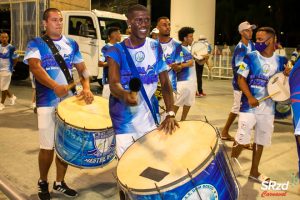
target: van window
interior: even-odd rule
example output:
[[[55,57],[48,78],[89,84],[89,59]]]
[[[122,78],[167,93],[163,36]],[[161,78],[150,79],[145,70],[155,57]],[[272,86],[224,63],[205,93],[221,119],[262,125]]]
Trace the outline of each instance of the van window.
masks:
[[[76,35],[84,37],[88,37],[97,38],[96,34],[96,30],[91,17],[83,16],[70,16],[69,19],[69,25],[68,34],[71,35]]]
[[[104,18],[100,17],[98,18],[100,27],[101,37],[102,40],[106,40],[107,38],[107,29],[110,27],[116,27],[120,28],[120,30],[121,34],[125,34],[127,28],[127,24],[125,20],[109,18]]]

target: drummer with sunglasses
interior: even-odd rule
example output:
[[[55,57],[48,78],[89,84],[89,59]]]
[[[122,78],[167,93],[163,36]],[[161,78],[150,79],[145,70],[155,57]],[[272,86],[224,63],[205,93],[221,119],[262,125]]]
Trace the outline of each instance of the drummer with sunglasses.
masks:
[[[290,69],[285,67],[287,59],[274,53],[275,49],[274,47],[275,43],[275,30],[270,27],[260,27],[256,34],[256,41],[255,45],[256,51],[247,54],[240,65],[238,72],[238,85],[242,92],[241,105],[238,124],[238,128],[233,147],[231,156],[233,161],[236,162],[236,171],[239,172],[239,165],[237,159],[243,149],[243,145],[248,144],[251,138],[251,131],[255,125],[255,132],[253,148],[252,164],[250,172],[249,179],[253,180],[259,183],[270,181],[270,178],[262,174],[258,169],[264,146],[269,146],[271,143],[271,138],[274,127],[274,101],[270,98],[259,103],[258,100],[268,95],[267,90],[267,84],[270,77],[279,72],[282,71],[288,76]]]

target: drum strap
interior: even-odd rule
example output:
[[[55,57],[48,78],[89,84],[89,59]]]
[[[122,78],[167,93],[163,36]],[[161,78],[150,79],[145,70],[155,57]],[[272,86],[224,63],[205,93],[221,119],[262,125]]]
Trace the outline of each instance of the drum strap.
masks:
[[[126,55],[126,59],[128,63],[130,69],[132,73],[134,78],[137,78],[141,80],[140,76],[135,65],[129,52],[125,44],[124,39],[124,41],[120,43],[123,48],[124,51]],[[158,126],[159,124],[156,113],[155,112],[149,99],[146,92],[144,87],[142,83],[140,92],[141,90],[142,95],[146,102],[151,112],[151,113],[156,125]]]
[[[44,35],[41,37],[48,46],[52,52],[53,56],[54,56],[55,60],[61,69],[66,78],[68,84],[74,83],[73,77],[70,74],[69,69],[68,69],[65,61],[61,55],[60,56],[59,52],[51,38],[47,35]],[[75,87],[71,88],[73,95],[76,91]]]

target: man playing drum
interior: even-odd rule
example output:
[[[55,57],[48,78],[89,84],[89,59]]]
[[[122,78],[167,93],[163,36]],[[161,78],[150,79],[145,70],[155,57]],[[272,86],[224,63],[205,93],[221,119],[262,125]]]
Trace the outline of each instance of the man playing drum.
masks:
[[[190,27],[184,27],[179,30],[178,35],[179,40],[182,42],[182,50],[184,61],[180,66],[183,68],[181,70],[177,72],[177,83],[178,93],[175,100],[174,107],[175,112],[176,114],[180,106],[184,107],[183,108],[181,120],[182,121],[186,120],[186,118],[191,106],[195,103],[195,96],[197,84],[195,67],[192,55],[190,53],[191,44],[193,43],[193,37],[194,29]]]
[[[246,55],[238,70],[238,85],[242,92],[241,105],[238,124],[238,128],[233,147],[231,157],[235,162],[242,150],[244,145],[249,143],[251,138],[251,130],[255,125],[255,134],[254,138],[252,162],[249,178],[257,182],[270,181],[270,179],[259,172],[258,167],[264,146],[267,146],[271,144],[271,138],[273,130],[274,114],[274,104],[273,100],[269,98],[259,103],[258,100],[268,95],[267,88],[267,83],[271,76],[280,71],[284,71],[286,75],[289,73],[289,68],[284,69],[287,59],[278,55],[274,54],[274,46],[275,32],[273,28],[269,27],[260,27],[256,34],[256,42],[255,47],[257,51],[254,51]]]
[[[36,83],[36,102],[38,118],[38,125],[40,140],[39,165],[40,175],[38,182],[39,191],[38,194],[39,199],[47,200],[51,198],[48,188],[48,172],[53,160],[54,154],[54,139],[55,117],[55,109],[61,98],[71,94],[68,88],[66,77],[54,58],[52,51],[42,38],[38,37],[30,41],[29,41],[24,59],[24,62],[29,64],[30,70],[34,75]],[[88,73],[79,50],[78,44],[73,40],[62,35],[62,31],[63,19],[60,11],[55,8],[49,8],[44,13],[43,18],[43,22],[46,29],[46,35],[51,39],[66,63],[68,70],[67,72],[71,73],[72,65],[74,65],[78,72],[81,79],[81,84],[83,85],[83,89],[80,95],[85,101],[88,104],[93,101],[93,95],[90,90],[88,77],[82,78],[84,74]],[[68,187],[64,181],[65,176],[68,165],[56,156],[56,180],[53,185],[53,190],[60,192],[69,197],[74,197],[78,195],[76,191]]]
[[[127,15],[128,20],[127,22],[132,32],[129,38],[120,43],[116,44],[108,50],[107,55],[106,53],[109,69],[109,82],[111,93],[109,105],[110,114],[116,135],[116,150],[119,158],[132,143],[137,139],[156,128],[155,120],[145,98],[150,99],[152,98],[157,87],[158,77],[161,83],[162,91],[168,115],[158,128],[164,130],[168,133],[172,133],[178,124],[175,119],[175,114],[173,110],[173,103],[174,103],[171,85],[168,77],[167,66],[163,59],[163,54],[159,41],[147,38],[147,36],[151,21],[149,13],[146,7],[138,4],[129,8]],[[134,74],[133,68],[135,68],[146,92],[146,97],[139,92],[138,93],[129,91],[129,83]],[[130,61],[134,66],[129,66]],[[125,198],[121,192],[121,198]]]
[[[234,51],[232,59],[233,79],[232,81],[233,89],[234,102],[226,123],[224,128],[223,129],[221,134],[221,138],[224,140],[234,141],[234,137],[230,136],[228,132],[237,115],[239,112],[240,108],[240,104],[242,93],[238,85],[238,81],[237,80],[238,76],[237,72],[239,68],[239,66],[243,60],[246,54],[255,50],[254,44],[251,40],[253,31],[256,27],[255,25],[251,25],[249,22],[245,21],[246,22],[243,22],[239,25],[238,30],[241,36],[241,40],[237,45],[234,50]]]

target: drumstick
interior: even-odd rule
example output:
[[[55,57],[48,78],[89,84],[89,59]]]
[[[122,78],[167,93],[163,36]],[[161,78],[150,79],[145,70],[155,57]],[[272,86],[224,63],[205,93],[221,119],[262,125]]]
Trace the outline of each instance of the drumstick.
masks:
[[[67,90],[70,90],[83,80],[83,78],[81,78],[69,84],[67,88],[69,89]]]
[[[259,100],[258,101],[259,103],[267,99],[268,99],[277,94],[281,92],[279,91],[276,92],[272,94],[262,98]]]

